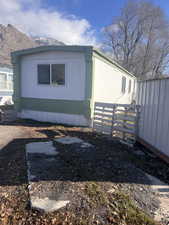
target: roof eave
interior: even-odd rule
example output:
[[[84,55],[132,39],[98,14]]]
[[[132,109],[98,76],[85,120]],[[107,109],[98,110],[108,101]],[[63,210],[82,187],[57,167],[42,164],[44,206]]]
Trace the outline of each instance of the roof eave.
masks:
[[[41,46],[32,48],[24,49],[12,52],[12,56],[19,56],[24,55],[37,53],[47,51],[56,51],[54,50],[61,51],[77,51],[77,52],[81,51],[82,52],[87,50],[85,49],[91,49],[94,47],[90,46],[83,46],[65,45],[61,46],[57,45],[50,45],[46,46]]]

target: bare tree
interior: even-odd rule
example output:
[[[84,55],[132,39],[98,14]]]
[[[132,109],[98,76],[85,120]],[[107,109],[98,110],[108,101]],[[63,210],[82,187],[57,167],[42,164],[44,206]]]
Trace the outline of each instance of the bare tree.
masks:
[[[127,3],[121,11],[121,15],[113,20],[112,24],[106,27],[105,28],[106,38],[107,36],[106,46],[112,53],[113,58],[121,64],[122,66],[142,79],[146,77],[147,78],[158,77],[164,74],[169,61],[169,25],[165,15],[161,8],[158,7],[149,2],[143,1],[138,2],[134,1],[128,1]]]

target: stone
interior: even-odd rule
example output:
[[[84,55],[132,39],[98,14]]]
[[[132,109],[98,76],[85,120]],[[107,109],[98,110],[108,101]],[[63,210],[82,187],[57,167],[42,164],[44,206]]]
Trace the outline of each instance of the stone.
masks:
[[[113,187],[112,189],[108,190],[107,192],[112,194],[113,193],[116,191]]]
[[[52,212],[57,210],[66,206],[70,201],[61,200],[55,201],[57,200],[51,200],[48,198],[37,198],[33,197],[30,199],[31,203],[31,207],[36,209],[38,210],[42,210],[46,212]]]

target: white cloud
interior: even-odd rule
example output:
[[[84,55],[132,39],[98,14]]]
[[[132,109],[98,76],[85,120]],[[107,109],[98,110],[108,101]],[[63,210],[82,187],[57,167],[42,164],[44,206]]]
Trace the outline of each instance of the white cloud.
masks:
[[[119,27],[118,24],[114,24],[104,27],[102,31],[104,31],[102,32],[106,31],[110,33],[117,33],[119,31]]]
[[[43,8],[41,5],[41,0],[0,0],[0,24],[7,24],[9,23],[15,26],[22,31],[30,35],[37,36],[45,36],[57,39],[57,40],[65,42],[66,44],[89,45],[97,45],[96,39],[94,35],[95,31],[92,28],[89,22],[85,19],[80,19],[73,15],[66,15],[56,10],[49,8]]]

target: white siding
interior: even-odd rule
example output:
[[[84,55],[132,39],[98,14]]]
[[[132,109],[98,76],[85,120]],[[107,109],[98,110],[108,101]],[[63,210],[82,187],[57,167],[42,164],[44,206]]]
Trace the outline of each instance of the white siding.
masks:
[[[94,85],[93,98],[94,102],[116,103],[123,104],[130,104],[132,100],[133,93],[134,81],[135,79],[126,73],[122,71],[116,67],[112,65],[112,66],[99,59],[95,57],[93,61],[94,65]],[[122,76],[126,77],[126,89],[125,93],[121,93],[122,83]],[[129,80],[131,80],[131,92],[129,93],[128,94]]]
[[[90,124],[88,120],[82,115],[75,115],[62,113],[46,112],[38,111],[26,110],[22,110],[22,112],[20,113],[18,113],[18,117],[23,118],[31,119],[39,121],[48,122],[57,123],[73,125],[78,126],[90,126]]]
[[[137,104],[141,105],[141,110],[139,124],[139,137],[153,146],[168,156],[169,156],[169,115],[168,111],[169,107],[169,79],[164,79],[160,80],[157,80],[138,82],[138,85]]]
[[[44,52],[46,53],[41,53],[27,56],[23,57],[21,63],[21,97],[37,98],[56,99],[79,100],[83,100],[85,95],[85,59],[83,53],[63,52]],[[66,82],[65,86],[63,86],[41,85],[37,83],[37,65],[40,63],[66,63]]]

